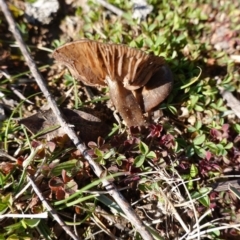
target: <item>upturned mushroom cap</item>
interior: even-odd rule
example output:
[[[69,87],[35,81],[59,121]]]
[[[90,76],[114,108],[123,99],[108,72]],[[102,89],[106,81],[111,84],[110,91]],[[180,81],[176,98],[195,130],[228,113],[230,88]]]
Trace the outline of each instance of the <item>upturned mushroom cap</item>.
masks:
[[[107,44],[89,40],[81,40],[72,42],[60,47],[53,52],[53,58],[67,66],[74,77],[90,86],[108,85],[111,99],[116,108],[128,126],[145,125],[142,111],[149,111],[163,101],[170,91],[172,87],[172,83],[173,79],[169,68],[166,64],[164,58],[148,54],[135,48],[130,48],[124,45],[111,44]]]

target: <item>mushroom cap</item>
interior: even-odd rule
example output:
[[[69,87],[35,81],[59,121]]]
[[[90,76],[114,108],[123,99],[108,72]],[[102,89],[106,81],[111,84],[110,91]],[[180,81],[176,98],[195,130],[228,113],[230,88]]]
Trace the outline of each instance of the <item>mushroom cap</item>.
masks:
[[[108,44],[85,39],[69,43],[68,43],[56,49],[53,53],[53,57],[58,61],[66,65],[70,70],[74,77],[82,81],[87,85],[92,86],[101,85],[105,85],[106,76],[110,77],[112,80],[116,80],[122,82],[125,88],[132,91],[143,87],[149,80],[165,63],[164,58],[148,54],[135,48],[131,48],[125,45],[115,44]]]
[[[172,87],[173,76],[163,57],[156,56],[149,54],[137,49],[128,47],[124,45],[114,44],[109,44],[88,40],[79,40],[65,45],[56,49],[53,53],[54,58],[68,67],[74,77],[91,86],[108,85],[111,99],[120,114],[128,126],[145,125],[145,123],[142,111],[149,111],[163,101],[169,93]]]

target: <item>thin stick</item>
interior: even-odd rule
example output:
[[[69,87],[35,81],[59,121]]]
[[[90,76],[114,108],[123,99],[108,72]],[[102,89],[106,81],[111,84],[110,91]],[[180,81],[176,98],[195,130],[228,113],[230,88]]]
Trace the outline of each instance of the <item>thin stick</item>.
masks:
[[[18,91],[15,87],[12,86],[10,87],[13,92],[17,96],[21,99],[19,100],[23,100],[30,104],[33,104],[33,102],[32,102],[28,99],[26,99],[22,93]],[[0,71],[5,78],[6,76],[6,79],[11,80],[11,76],[7,73],[3,71]]]
[[[46,219],[48,216],[47,212],[42,212],[44,213],[36,214],[6,214],[0,215],[0,219],[7,218],[23,218],[38,219],[42,219],[42,218]]]
[[[103,171],[99,164],[95,163],[94,161],[88,153],[85,145],[81,139],[77,137],[76,133],[69,127],[62,114],[58,108],[56,103],[54,99],[49,92],[45,83],[40,73],[39,72],[35,63],[30,56],[29,52],[25,45],[15,22],[4,0],[0,0],[0,5],[5,16],[8,22],[10,31],[12,32],[27,63],[31,72],[35,79],[41,90],[45,96],[57,119],[61,126],[80,152],[82,153],[84,157],[89,163],[96,175],[100,178]],[[152,236],[138,216],[136,214],[129,204],[117,189],[115,185],[107,180],[103,178],[103,185],[107,189],[109,193],[115,200],[121,208],[131,223],[135,226],[136,230],[140,233],[143,239],[148,240],[153,240]]]
[[[102,6],[106,8],[114,13],[119,16],[122,16],[124,12],[116,7],[110,4],[103,0],[96,0],[96,2],[97,2],[102,5]]]
[[[3,150],[0,149],[0,157],[5,157],[12,161],[17,162],[17,159],[11,156]]]

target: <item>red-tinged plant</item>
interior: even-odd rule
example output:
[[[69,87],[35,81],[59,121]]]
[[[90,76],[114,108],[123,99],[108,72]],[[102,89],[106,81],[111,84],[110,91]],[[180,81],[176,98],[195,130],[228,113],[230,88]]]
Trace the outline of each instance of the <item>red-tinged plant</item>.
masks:
[[[106,144],[104,139],[102,137],[98,137],[97,142],[90,141],[88,144],[88,147],[92,149],[94,149],[98,148],[98,149],[103,151],[107,150],[111,147],[110,144]]]
[[[49,180],[49,187],[51,190],[51,195],[55,194],[56,199],[60,200],[64,199],[65,195],[64,190],[64,183],[62,179],[58,177],[53,177],[53,178]]]
[[[216,198],[220,195],[216,192],[214,191],[209,194],[210,204],[210,208],[212,209],[217,207],[216,200]]]
[[[36,148],[42,144],[40,141],[33,140],[31,143],[31,146],[34,148]]]
[[[210,134],[213,140],[214,141],[218,141],[218,142],[222,140],[222,135],[221,131],[218,130],[214,128],[210,130]]]
[[[214,172],[219,174],[223,172],[222,168],[220,167],[218,163],[213,162],[203,159],[204,160],[200,160],[199,165],[199,171],[202,176],[204,176],[209,177],[209,173],[212,172],[212,173]]]
[[[124,182],[126,185],[130,183],[135,182],[140,180],[140,177],[138,175],[134,174],[133,174],[129,176],[127,176],[124,180]]]
[[[149,127],[150,131],[149,136],[148,134],[147,138],[151,137],[152,138],[159,138],[161,135],[163,129],[162,125],[157,124],[155,125],[156,124],[151,124]]]
[[[223,124],[222,128],[219,130],[218,130],[214,128],[210,130],[210,134],[213,140],[214,141],[219,142],[223,140],[224,139],[228,139],[229,135],[229,124]]]
[[[213,154],[209,151],[206,151],[205,159],[208,161],[211,159],[212,155]]]
[[[56,143],[55,143],[51,141],[50,141],[46,143],[46,147],[48,148],[51,153],[55,151],[54,150],[56,149]]]
[[[222,129],[222,134],[223,138],[224,138],[228,139],[229,137],[229,124],[223,124]]]
[[[16,167],[16,164],[11,163],[7,162],[1,162],[0,165],[0,172],[1,172],[6,175],[13,171]]]
[[[51,190],[51,192],[53,195],[54,193],[57,200],[62,200],[76,192],[76,191],[78,188],[77,184],[71,177],[67,176],[67,172],[64,170],[62,170],[62,178],[58,177],[53,177],[49,182],[49,187]]]
[[[124,148],[124,152],[129,151],[130,151],[134,148],[140,143],[140,139],[135,137],[131,137],[133,138],[124,141],[123,144]]]
[[[97,142],[90,141],[88,144],[88,146],[90,149],[89,151],[88,149],[88,154],[95,158],[99,157],[100,153],[102,155],[110,149],[110,145],[109,144],[105,144],[105,140],[101,137],[98,137]]]
[[[24,161],[27,157],[19,156],[17,159],[17,164],[20,166],[22,166]]]
[[[168,149],[169,149],[173,148],[175,144],[174,137],[170,134],[166,134],[162,136],[159,143],[161,143],[159,144],[167,148]]]

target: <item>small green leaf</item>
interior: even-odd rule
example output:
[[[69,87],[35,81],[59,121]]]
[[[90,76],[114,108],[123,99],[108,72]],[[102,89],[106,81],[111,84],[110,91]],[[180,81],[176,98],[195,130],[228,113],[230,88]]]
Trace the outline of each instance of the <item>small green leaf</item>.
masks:
[[[218,155],[226,155],[227,153],[223,145],[219,143],[220,144],[216,144],[217,147]]]
[[[96,160],[99,164],[104,165],[106,164],[106,162],[102,157],[98,157]]]
[[[103,156],[102,150],[101,152],[98,148],[94,148],[96,149],[94,151],[95,155],[97,155],[97,156],[102,158]]]
[[[155,152],[151,151],[145,156],[150,159],[156,158],[156,156]]]
[[[190,168],[190,176],[193,178],[197,176],[198,174],[198,169],[195,164],[192,164]]]
[[[231,149],[233,147],[233,143],[231,142],[230,142],[223,148],[227,149]]]
[[[6,195],[1,198],[1,202],[3,203],[7,203],[11,205],[12,205],[13,201],[12,194],[10,194],[10,193]]]
[[[190,126],[189,128],[188,126],[188,132],[190,132],[191,133],[196,131],[197,129],[194,127]]]
[[[0,213],[1,215],[5,213],[8,208],[8,204],[6,203],[0,203]]]
[[[176,108],[174,106],[170,105],[167,106],[167,107],[173,115],[177,115],[177,111],[178,112]]]
[[[195,153],[194,147],[191,145],[187,147],[186,152],[189,157],[194,155]]]
[[[196,121],[195,125],[194,125],[197,130],[200,130],[202,126],[202,122],[200,121]]]
[[[112,149],[111,148],[109,152],[105,153],[103,158],[105,159],[109,159],[113,154],[114,156],[114,150]]]
[[[157,27],[156,23],[155,22],[149,26],[148,31],[151,32]]]
[[[215,144],[212,142],[208,142],[204,145],[214,152],[218,151],[217,150],[216,144]]]
[[[126,159],[127,158],[123,155],[119,155],[116,159],[116,162],[118,166],[121,166],[122,164],[122,160]]]
[[[145,160],[145,156],[143,155],[139,155],[141,156],[137,156],[134,161],[134,165],[137,167],[141,167],[143,164]]]
[[[115,134],[113,133],[116,133],[120,128],[120,126],[119,125],[114,123],[110,133],[108,135],[109,138],[111,136]]]
[[[199,96],[197,95],[192,95],[190,96],[191,106],[195,106],[195,105],[198,101],[199,100]]]
[[[122,161],[117,159],[116,158],[116,163],[118,166],[122,166]]]
[[[40,220],[41,219],[25,219],[23,220],[28,227],[33,228],[34,228],[39,224]]]
[[[206,156],[206,150],[198,146],[194,146],[196,147],[193,149],[195,149],[195,153],[201,158],[205,158]]]
[[[9,236],[6,240],[19,240],[19,237],[15,234],[13,234]]]
[[[118,161],[123,160],[127,158],[123,155],[119,155],[116,160],[120,160]]]
[[[140,152],[145,155],[148,154],[149,150],[148,146],[143,142],[140,142],[139,147]]]
[[[0,186],[2,186],[6,183],[5,182],[6,177],[0,172]]]
[[[213,228],[211,229],[213,229],[209,234],[209,235],[213,235],[214,238],[211,239],[220,239],[215,237],[219,237],[220,235],[220,230],[216,229],[216,228],[214,225]]]
[[[166,38],[162,35],[159,35],[157,38],[155,45],[156,44],[158,46],[166,42]]]
[[[219,107],[221,107],[223,104],[223,99],[221,98],[220,97],[217,101],[216,105]]]
[[[238,124],[234,124],[233,127],[235,131],[239,134],[240,134],[240,125]]]
[[[206,138],[205,134],[201,134],[203,135],[199,135],[193,140],[193,144],[196,145],[200,145],[204,142]]]
[[[203,195],[207,193],[205,192],[209,192],[209,189],[207,188],[205,188],[200,191],[202,192],[193,192],[191,195],[193,199],[198,199],[198,200],[203,206],[208,207],[210,206],[210,200],[208,196],[209,195],[203,196]]]
[[[23,227],[23,228],[27,229],[27,225],[25,221],[24,220],[24,219],[20,221]]]
[[[199,105],[195,105],[194,109],[199,112],[205,111],[204,110],[204,108],[203,107]]]
[[[210,200],[208,196],[207,195],[203,197],[198,200],[203,206],[208,207],[210,206]]]

